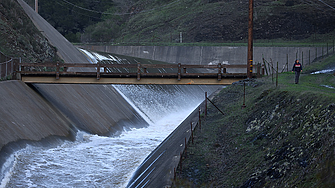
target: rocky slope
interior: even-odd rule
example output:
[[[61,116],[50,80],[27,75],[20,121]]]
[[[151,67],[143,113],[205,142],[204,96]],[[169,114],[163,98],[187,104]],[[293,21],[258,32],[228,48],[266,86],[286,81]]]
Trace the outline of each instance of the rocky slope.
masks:
[[[52,61],[59,60],[56,54],[56,49],[48,43],[48,40],[44,37],[40,31],[38,31],[32,22],[24,12],[23,10],[15,0],[0,0],[0,36],[1,34],[0,43],[0,51],[4,53],[5,55],[16,58],[21,57],[24,62],[35,62]]]
[[[182,164],[182,169],[173,187],[301,187],[334,187],[335,157],[335,94],[334,86],[335,76],[331,74],[319,75],[303,75],[300,85],[293,84],[293,74],[284,74],[279,76],[279,88],[275,87],[270,79],[247,81],[246,92],[246,109],[240,109],[243,102],[243,83],[238,83],[222,90],[213,100],[225,114],[224,116],[213,107],[209,107],[208,116],[202,128],[195,133],[194,144],[189,143],[187,153],[184,153],[184,160]],[[319,86],[323,84],[330,84],[330,88]],[[334,67],[335,57],[330,64]]]

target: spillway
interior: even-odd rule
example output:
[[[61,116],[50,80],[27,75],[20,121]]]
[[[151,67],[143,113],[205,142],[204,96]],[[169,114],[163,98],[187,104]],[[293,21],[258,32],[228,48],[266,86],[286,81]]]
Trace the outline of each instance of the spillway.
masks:
[[[28,145],[27,147],[18,151],[11,155],[3,165],[2,178],[0,187],[15,187],[19,186],[26,187],[125,187],[135,170],[148,155],[204,100],[204,92],[213,93],[217,88],[217,86],[162,86],[154,85],[150,86],[128,85],[112,85],[126,100],[147,122],[149,126],[142,128],[127,128],[117,135],[110,137],[94,135],[81,131],[77,131],[76,142],[64,141],[60,146],[48,148]],[[95,64],[95,58],[103,59],[112,57],[89,53],[87,54]],[[121,58],[114,57],[116,60]]]

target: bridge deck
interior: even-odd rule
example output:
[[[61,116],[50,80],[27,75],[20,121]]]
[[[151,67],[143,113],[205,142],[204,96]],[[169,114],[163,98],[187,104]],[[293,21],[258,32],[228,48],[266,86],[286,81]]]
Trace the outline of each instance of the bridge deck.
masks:
[[[171,84],[176,85],[228,85],[240,80],[247,78],[247,73],[227,73],[227,68],[242,69],[246,69],[246,65],[192,65],[170,64],[99,64],[65,64],[55,63],[33,64],[22,63],[19,64],[17,73],[19,73],[22,81],[27,83],[72,84],[163,84],[167,85]],[[205,71],[199,72],[200,69],[206,69]]]

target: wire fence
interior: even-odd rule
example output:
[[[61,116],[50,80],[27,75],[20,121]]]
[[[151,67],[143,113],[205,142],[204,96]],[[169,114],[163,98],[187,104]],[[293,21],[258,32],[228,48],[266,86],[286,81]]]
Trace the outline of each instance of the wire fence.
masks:
[[[12,79],[16,72],[15,67],[17,59],[12,58],[5,55],[1,52],[0,53],[0,80],[7,80]]]
[[[272,82],[276,81],[276,88],[278,85],[278,74],[280,73],[292,71],[291,70],[290,64],[288,60],[289,59],[289,55],[287,54],[286,58],[287,60],[282,69],[279,68],[279,64],[277,60],[276,64],[270,57],[269,61],[264,58],[264,55],[263,58],[262,57],[263,61],[261,64],[262,68],[262,75],[272,76]],[[321,54],[318,54],[317,49],[316,47],[316,50],[315,55],[313,60],[311,57],[311,51],[309,50],[305,56],[303,50],[301,53],[301,57],[297,52],[295,59],[297,59],[301,58],[301,64],[304,65],[309,65],[312,63],[323,59],[330,55],[335,54],[335,48],[334,46],[330,48],[329,48],[327,44],[327,47],[324,51],[323,47],[322,50]],[[304,63],[304,57],[306,58]]]

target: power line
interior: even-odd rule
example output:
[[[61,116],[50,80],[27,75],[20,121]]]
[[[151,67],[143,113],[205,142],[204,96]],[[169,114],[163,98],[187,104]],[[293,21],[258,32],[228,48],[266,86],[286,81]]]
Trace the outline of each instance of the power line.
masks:
[[[333,7],[321,0],[317,0],[320,2],[324,4],[334,10],[335,10],[335,8]]]
[[[66,0],[62,0],[65,2],[73,6],[86,11],[97,13],[105,15],[125,15],[134,14],[132,13],[110,13],[98,11],[88,9],[74,4]],[[144,10],[137,13],[141,13],[150,12],[159,8],[164,8],[180,1],[181,0],[177,0],[175,1],[170,3],[157,8],[156,8],[145,10]]]
[[[96,13],[101,14],[107,14],[110,15],[115,13],[107,13],[99,11],[92,10],[79,6],[72,3],[66,0],[62,0],[65,2],[73,6],[83,10]]]
[[[88,17],[97,19],[102,20],[102,18],[89,15],[81,13],[81,12],[76,11],[72,9],[71,9],[63,4],[60,3],[56,1],[57,4],[67,9],[77,13],[78,14]]]

